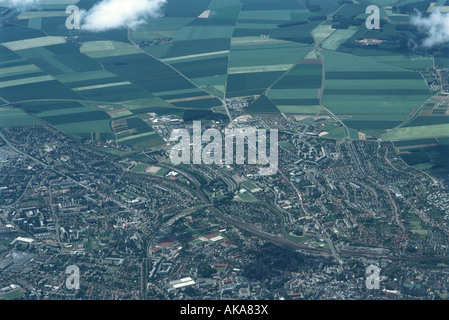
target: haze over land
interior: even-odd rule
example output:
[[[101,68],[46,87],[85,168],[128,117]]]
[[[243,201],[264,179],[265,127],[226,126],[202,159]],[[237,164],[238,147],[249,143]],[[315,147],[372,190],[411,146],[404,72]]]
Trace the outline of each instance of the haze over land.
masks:
[[[448,23],[449,0],[361,0],[353,1],[331,0],[59,0],[25,1],[0,0],[0,299],[298,299],[449,299],[447,280],[449,260],[449,58]],[[210,134],[246,128],[259,131],[277,129],[279,139],[267,140],[267,147],[279,149],[278,169],[272,176],[261,175],[262,162],[240,164],[232,155],[227,163],[173,163],[169,155],[177,150],[179,133],[207,132],[197,140],[185,141],[205,158],[223,154],[223,147],[211,148]],[[75,266],[81,271],[80,290],[74,291],[60,279]],[[67,29],[67,5],[77,5],[81,13],[81,28]],[[379,5],[380,30],[366,28],[367,6]],[[366,269],[373,266],[380,268],[380,290],[366,287]],[[264,144],[248,136],[250,146]]]

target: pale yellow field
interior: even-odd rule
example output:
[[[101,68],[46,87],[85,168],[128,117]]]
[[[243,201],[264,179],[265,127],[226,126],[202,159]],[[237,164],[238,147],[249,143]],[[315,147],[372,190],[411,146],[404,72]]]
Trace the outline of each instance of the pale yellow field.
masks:
[[[104,84],[96,85],[81,87],[77,88],[73,88],[72,90],[77,91],[82,91],[98,89],[113,87],[121,86],[126,85],[130,85],[132,84],[128,81],[125,81],[123,82],[110,83]]]
[[[287,42],[287,41],[257,36],[248,36],[246,37],[237,37],[231,38],[231,45],[235,45],[237,44],[239,45],[250,44],[265,43],[263,44],[270,43],[278,43]]]
[[[195,58],[212,57],[210,56],[224,55],[229,54],[229,50],[227,50],[223,51],[211,52],[206,53],[191,55],[182,56],[164,59],[162,60],[165,62],[172,62],[177,61],[175,62],[180,62],[188,60],[194,60]]]
[[[153,166],[151,167],[150,167],[145,171],[146,173],[155,174],[160,170],[162,169],[161,167]]]
[[[138,54],[142,53],[142,51],[135,47],[129,44],[124,43],[115,41],[93,41],[91,42],[87,42],[82,45],[80,49],[81,53],[85,54],[92,58],[99,58],[119,56],[123,55]]]
[[[324,25],[320,25],[317,27],[312,31],[312,35],[317,43],[318,44],[320,44],[337,30],[336,29],[332,29],[331,25],[322,24]]]
[[[383,140],[390,141],[396,140],[419,139],[429,138],[436,137],[442,137],[449,136],[449,124],[441,124],[437,125],[421,126],[411,127],[407,127],[395,129],[393,130],[384,137]]]
[[[339,29],[330,35],[327,39],[323,41],[322,46],[324,49],[333,50],[337,50],[342,44],[356,33],[358,29],[358,27],[351,26],[347,29]]]
[[[148,133],[137,134],[139,135],[134,135],[123,138],[117,140],[117,142],[122,142],[130,140],[137,138],[140,138],[153,135],[157,133],[154,132],[146,132]]]
[[[15,73],[39,71],[40,70],[37,66],[33,65],[30,64],[30,65],[19,66],[15,67],[9,67],[0,69],[0,75],[6,76],[7,75],[15,74]]]
[[[4,46],[13,51],[29,49],[42,47],[66,43],[65,37],[55,36],[48,36],[46,37],[42,37],[23,40],[8,42],[1,44]]]
[[[31,19],[36,18],[41,18],[60,17],[67,17],[70,15],[65,13],[65,11],[31,11],[27,12],[23,12],[16,18],[19,20]]]
[[[234,67],[229,69],[229,74],[233,74],[252,73],[262,72],[281,71],[286,71],[290,69],[293,65],[291,64],[287,64],[285,65],[265,65],[259,66],[239,67]]]
[[[29,84],[38,83],[42,82],[56,80],[51,76],[48,75],[44,76],[33,77],[21,79],[0,82],[0,88],[4,88]]]

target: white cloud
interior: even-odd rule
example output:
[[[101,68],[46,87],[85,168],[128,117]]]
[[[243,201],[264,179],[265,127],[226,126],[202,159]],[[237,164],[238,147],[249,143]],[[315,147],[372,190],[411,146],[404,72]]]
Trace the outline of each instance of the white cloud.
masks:
[[[435,8],[432,14],[427,17],[423,17],[422,13],[418,12],[415,16],[412,16],[411,21],[420,31],[427,34],[427,38],[423,41],[422,45],[427,48],[430,48],[437,45],[449,42],[449,14],[445,14],[441,13],[440,8]]]
[[[0,1],[0,5],[5,6],[10,8],[14,8],[20,11],[23,11],[30,8],[36,8],[40,4],[41,0],[2,0],[4,1]]]
[[[162,5],[166,4],[166,0],[103,0],[86,12],[83,12],[81,29],[89,31],[98,32],[123,28],[133,28],[145,22],[145,18],[152,17],[157,15]]]

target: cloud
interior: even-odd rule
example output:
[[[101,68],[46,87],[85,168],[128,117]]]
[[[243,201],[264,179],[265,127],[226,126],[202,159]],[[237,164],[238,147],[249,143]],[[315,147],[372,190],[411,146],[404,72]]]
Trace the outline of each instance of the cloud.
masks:
[[[114,29],[127,28],[134,28],[139,25],[144,23],[146,18],[157,16],[161,8],[166,2],[166,0],[102,0],[90,9],[90,10],[82,12],[82,21],[81,30],[96,32],[106,31]]]
[[[5,1],[1,1],[0,4],[9,8],[14,8],[20,11],[23,11],[30,8],[36,8],[40,4],[41,0],[7,0]]]
[[[427,38],[423,41],[422,46],[428,48],[448,42],[449,42],[449,14],[445,14],[441,13],[440,8],[435,8],[432,14],[427,17],[423,17],[422,12],[417,12],[416,15],[412,16],[411,21],[412,24],[418,27],[418,30],[427,34]]]

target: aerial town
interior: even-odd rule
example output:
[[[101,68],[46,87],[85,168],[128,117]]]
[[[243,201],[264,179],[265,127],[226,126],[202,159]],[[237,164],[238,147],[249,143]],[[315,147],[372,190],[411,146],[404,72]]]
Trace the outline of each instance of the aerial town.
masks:
[[[436,180],[406,165],[396,154],[392,144],[373,141],[338,141],[319,137],[323,127],[333,122],[331,117],[321,117],[306,123],[283,117],[236,118],[235,125],[269,126],[275,123],[280,129],[279,143],[281,160],[278,173],[272,176],[261,176],[253,165],[217,166],[171,165],[166,148],[143,152],[130,158],[118,158],[102,151],[107,145],[92,146],[91,140],[80,143],[50,127],[6,128],[1,131],[0,164],[0,282],[9,284],[1,290],[0,295],[37,299],[364,299],[443,298],[447,296],[448,231],[449,207],[448,195]],[[65,284],[66,268],[71,265],[79,266],[81,279],[79,290],[68,290]],[[380,290],[367,290],[365,269],[370,265],[377,265],[380,270]],[[161,119],[161,131],[169,132],[170,126],[190,126],[178,120]],[[203,124],[209,127],[221,127],[222,123],[212,120]]]
[[[0,300],[133,300],[184,303],[276,301],[311,300],[449,300],[449,0],[0,0]]]

